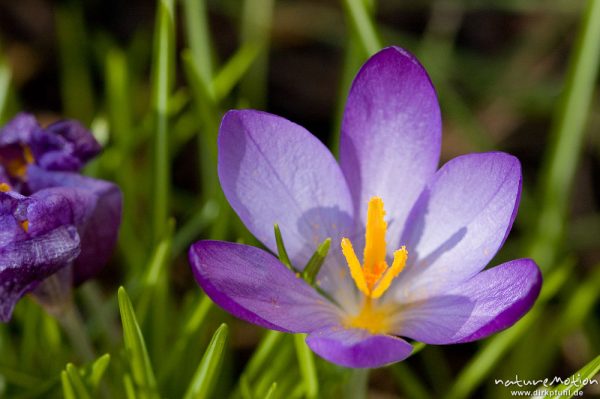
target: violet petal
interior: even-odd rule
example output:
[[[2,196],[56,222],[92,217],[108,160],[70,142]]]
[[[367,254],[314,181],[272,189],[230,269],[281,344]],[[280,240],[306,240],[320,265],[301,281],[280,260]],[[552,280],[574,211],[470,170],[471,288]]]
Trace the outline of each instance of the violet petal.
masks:
[[[45,129],[39,129],[35,131],[31,144],[31,148],[36,159],[36,163],[41,167],[47,170],[68,171],[78,171],[91,159],[101,151],[101,146],[90,132],[78,122],[73,120],[64,120],[52,124]]]
[[[336,324],[339,317],[339,310],[270,254],[255,247],[219,241],[199,241],[190,247],[189,256],[191,267],[197,281],[209,297],[222,308],[239,318],[266,328],[289,332],[308,332]]]
[[[116,185],[106,181],[91,178],[74,173],[66,172],[50,172],[32,165],[28,169],[28,184],[31,191],[35,192],[46,189],[53,188],[53,192],[61,192],[68,198],[78,191],[80,196],[84,195],[93,196],[95,202],[92,209],[76,208],[77,212],[88,212],[77,219],[77,228],[81,237],[81,255],[74,261],[74,282],[79,284],[97,274],[109,259],[116,244],[121,219],[122,201],[122,195],[120,189]],[[36,193],[33,197],[44,195],[41,193]]]
[[[70,225],[63,225],[43,235],[26,240],[17,241],[0,248],[0,320],[6,322],[10,319],[14,307],[18,300],[27,292],[32,289],[43,280],[67,265],[79,254],[80,248],[79,236],[75,227]]]
[[[297,269],[302,269],[322,241],[328,237],[332,239],[332,249],[320,276],[323,288],[334,295],[336,291],[351,291],[351,280],[338,277],[347,270],[338,246],[342,237],[349,236],[352,231],[353,219],[352,203],[345,179],[333,156],[323,144],[302,127],[283,118],[259,111],[243,110],[229,112],[224,116],[219,133],[219,159],[218,170],[221,184],[228,201],[249,230],[274,253],[277,249],[273,229],[274,223],[279,225],[286,248],[293,264]]]
[[[370,197],[377,196],[383,198],[389,222],[388,242],[396,244],[412,205],[429,179],[434,173],[438,165],[441,141],[441,117],[435,90],[425,70],[413,56],[401,48],[391,47],[381,51],[369,59],[359,72],[352,85],[347,102],[343,119],[340,149],[340,164],[350,187],[359,224],[365,226],[367,205]]]
[[[32,114],[26,113],[19,113],[12,119],[3,126],[0,130],[0,147],[16,144],[30,144],[33,133],[40,127],[36,119]]]
[[[395,333],[429,344],[447,344],[474,341],[509,327],[522,317],[533,305],[539,294],[542,282],[541,271],[531,259],[520,259],[508,262],[480,273],[464,283],[445,293],[419,302],[406,305],[396,322],[398,326]]]
[[[374,335],[365,330],[359,329],[349,329],[338,326],[311,333],[307,338],[306,342],[313,351],[328,361],[347,367],[358,368],[371,368],[380,367],[403,360],[411,354],[412,346],[403,339],[388,335]]]
[[[475,275],[485,267],[502,245],[510,230],[517,211],[521,189],[521,172],[519,160],[508,154],[496,152],[472,154],[458,157],[448,162],[438,171],[413,208],[401,240],[401,245],[405,245],[409,252],[407,266],[392,289],[397,293],[394,299],[401,302],[405,296],[413,297],[417,295],[423,298],[438,292],[443,292]]]

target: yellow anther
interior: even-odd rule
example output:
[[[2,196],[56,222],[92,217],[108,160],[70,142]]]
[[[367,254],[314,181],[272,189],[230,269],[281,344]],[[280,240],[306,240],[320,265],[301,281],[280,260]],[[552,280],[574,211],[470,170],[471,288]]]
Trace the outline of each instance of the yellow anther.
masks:
[[[390,286],[394,278],[398,276],[400,272],[404,269],[408,255],[407,249],[403,246],[400,250],[395,251],[394,256],[394,260],[391,267],[384,274],[379,281],[379,282],[371,294],[371,298],[379,298]]]
[[[11,190],[11,186],[9,184],[5,183],[0,183],[0,192],[9,192]]]
[[[30,147],[26,145],[24,145],[23,148],[23,157],[26,163],[29,164],[33,164],[35,161],[35,159],[32,152]]]
[[[347,261],[350,270],[351,276],[355,282],[360,291],[362,291],[365,295],[369,295],[370,291],[365,280],[365,277],[359,261],[355,253],[351,243],[349,239],[343,238],[341,242],[342,251]]]
[[[27,220],[23,220],[25,221],[20,222],[20,225],[22,229],[26,232],[28,232],[29,228],[29,221]]]

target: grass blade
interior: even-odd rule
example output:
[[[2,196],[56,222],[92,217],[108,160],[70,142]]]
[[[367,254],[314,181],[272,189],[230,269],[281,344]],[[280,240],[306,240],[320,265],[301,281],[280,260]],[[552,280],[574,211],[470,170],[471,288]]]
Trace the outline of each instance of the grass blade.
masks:
[[[120,287],[118,291],[118,296],[119,306],[123,327],[124,340],[129,359],[133,379],[140,394],[139,398],[158,398],[156,383],[151,363],[147,352],[146,345],[139,326],[130,300],[124,288]]]
[[[591,361],[578,371],[568,378],[570,384],[563,383],[556,387],[548,388],[554,391],[562,392],[568,390],[573,394],[570,395],[548,395],[543,398],[548,399],[568,399],[573,397],[577,391],[585,387],[586,383],[592,381],[595,375],[600,372],[600,356],[598,356]]]
[[[369,55],[373,55],[382,48],[382,43],[376,31],[375,26],[369,13],[364,0],[344,0],[345,11],[364,49]]]
[[[162,368],[159,373],[159,381],[162,381],[171,375],[172,371],[176,369],[190,343],[198,333],[212,306],[213,302],[208,296],[200,297],[193,307],[194,311],[185,319],[187,320],[183,328],[178,336],[177,340]]]
[[[314,361],[314,355],[305,342],[306,334],[294,334],[294,340],[300,371],[305,387],[305,394],[307,399],[318,398],[319,388],[317,374]]]
[[[291,261],[288,254],[284,244],[280,229],[277,223],[274,226],[274,233],[276,241],[278,257],[281,262],[290,270],[296,272],[296,269],[292,266]]]
[[[76,396],[74,387],[72,385],[68,375],[66,371],[61,371],[61,381],[62,385],[63,397],[66,399],[77,399],[77,396]]]
[[[262,368],[266,367],[266,363],[285,335],[279,331],[269,330],[265,334],[256,350],[254,352],[252,357],[248,363],[243,374],[249,380],[256,379]]]
[[[64,113],[68,116],[80,120],[85,124],[91,123],[94,112],[94,95],[91,76],[88,61],[86,43],[88,43],[86,36],[85,25],[82,7],[79,2],[71,2],[59,8],[56,13],[56,23],[61,65],[61,94]]]
[[[571,57],[565,87],[553,126],[551,144],[542,169],[543,173],[541,191],[541,210],[537,219],[536,231],[531,236],[535,238],[529,249],[529,256],[536,260],[543,270],[547,270],[554,264],[564,231],[564,220],[568,207],[569,195],[579,158],[585,132],[585,125],[588,115],[600,63],[600,1],[592,0],[587,3],[575,50]]]
[[[190,48],[194,63],[203,82],[208,86],[212,80],[212,74],[213,66],[211,42],[206,7],[206,0],[184,0],[183,3],[185,19],[186,36],[189,48]]]
[[[278,383],[274,382],[273,383],[267,392],[264,398],[267,399],[271,399],[273,396],[277,388],[277,384]],[[306,397],[310,397],[312,396],[308,396],[308,392]]]
[[[97,389],[104,374],[107,369],[110,362],[111,358],[109,354],[105,354],[97,359],[92,365],[90,373],[86,377],[86,381],[88,385],[94,389]]]
[[[212,90],[216,102],[220,101],[228,95],[236,84],[240,81],[245,74],[257,59],[261,52],[261,43],[253,42],[248,42],[243,45],[228,61],[219,71],[212,83]]]
[[[240,97],[244,100],[248,101],[253,107],[259,108],[264,108],[266,101],[267,80],[268,68],[268,51],[269,47],[273,14],[274,0],[245,0],[243,10],[241,30],[241,40],[242,46],[251,43],[258,45],[261,50],[241,83],[240,92]]]
[[[78,399],[91,399],[91,395],[89,393],[81,376],[79,371],[73,364],[69,363],[66,367],[66,371],[72,387],[76,394]]]
[[[7,65],[6,66],[0,57],[0,123],[4,122],[5,111],[8,100],[11,78],[11,72]]]
[[[154,238],[156,243],[162,238],[167,226],[169,207],[168,201],[170,182],[169,142],[168,137],[168,118],[169,98],[171,94],[174,74],[174,11],[173,0],[159,0],[156,24],[156,30],[152,68],[152,78],[153,92],[152,105],[154,117],[155,142],[154,165],[155,180],[154,185],[155,190],[154,201]]]
[[[226,324],[222,324],[214,334],[197,369],[195,374],[185,395],[184,399],[202,399],[210,397],[211,389],[218,375],[223,358],[225,346],[228,334],[228,328]]]

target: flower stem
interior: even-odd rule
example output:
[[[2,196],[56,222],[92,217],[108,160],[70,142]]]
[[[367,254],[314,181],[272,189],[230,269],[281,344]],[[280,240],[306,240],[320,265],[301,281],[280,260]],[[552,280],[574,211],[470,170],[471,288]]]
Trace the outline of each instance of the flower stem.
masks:
[[[368,387],[369,373],[370,369],[352,369],[350,377],[348,382],[346,386],[345,393],[344,397],[350,399],[367,399]]]
[[[74,348],[81,357],[84,362],[89,362],[95,359],[95,355],[84,324],[80,314],[73,300],[65,302],[65,306],[61,309],[61,312],[56,313],[55,316],[63,329],[66,333]]]

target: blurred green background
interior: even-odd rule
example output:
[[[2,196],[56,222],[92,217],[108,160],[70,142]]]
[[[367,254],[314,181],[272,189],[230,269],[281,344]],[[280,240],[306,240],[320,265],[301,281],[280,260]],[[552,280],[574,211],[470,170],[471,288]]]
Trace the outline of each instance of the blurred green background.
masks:
[[[600,105],[595,91],[600,47],[600,6],[598,1],[520,0],[459,1],[281,0],[82,1],[0,0],[0,121],[4,123],[20,110],[36,113],[43,125],[62,117],[77,118],[90,127],[106,149],[84,172],[119,183],[125,195],[124,214],[118,250],[102,274],[76,291],[84,329],[98,355],[109,353],[112,358],[100,383],[90,383],[85,357],[78,353],[58,324],[27,298],[21,301],[10,324],[0,326],[0,398],[68,397],[69,384],[76,385],[80,374],[87,389],[74,392],[109,397],[223,397],[318,397],[423,398],[510,397],[510,389],[494,384],[494,378],[568,377],[600,354]],[[265,331],[237,320],[215,308],[194,283],[186,258],[187,246],[200,238],[225,239],[258,245],[225,203],[216,178],[216,134],[222,113],[231,108],[255,108],[278,114],[308,128],[335,151],[341,115],[350,82],[367,57],[387,45],[401,46],[416,54],[430,74],[440,99],[444,122],[442,162],[468,152],[500,150],[515,154],[523,164],[524,190],[519,213],[511,236],[493,264],[517,257],[533,257],[544,271],[544,290],[533,311],[513,328],[480,342],[444,347],[428,346],[405,362],[366,373],[351,372],[311,357],[309,370],[298,357],[303,352],[293,337]],[[147,348],[147,359],[133,348],[140,336],[123,340],[116,290],[121,284],[128,290]],[[216,334],[223,351],[208,343],[222,321],[229,325],[228,339]],[[599,385],[586,388],[586,397],[600,395]],[[204,363],[215,375],[195,372]],[[206,390],[195,392],[194,381]]]

